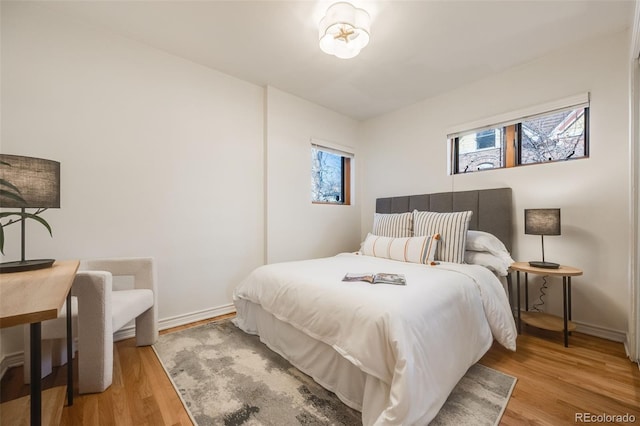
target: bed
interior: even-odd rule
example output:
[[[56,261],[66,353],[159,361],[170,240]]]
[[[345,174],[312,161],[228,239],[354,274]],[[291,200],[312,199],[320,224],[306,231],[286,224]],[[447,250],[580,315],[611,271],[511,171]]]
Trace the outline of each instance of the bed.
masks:
[[[496,340],[508,349],[515,350],[516,328],[505,291],[495,273],[483,266],[447,261],[429,260],[419,263],[363,254],[362,250],[356,253],[342,253],[332,257],[267,265],[257,268],[233,291],[237,313],[234,323],[245,332],[258,335],[265,344],[340,398],[345,404],[362,412],[363,425],[426,425],[435,417],[453,388],[471,365],[478,361]],[[442,213],[467,212],[468,229],[488,232],[503,242],[505,248],[511,248],[511,189],[497,189],[383,198],[376,201],[376,218],[415,215],[414,210]],[[382,272],[404,274],[408,283],[404,286],[341,281],[345,273]],[[423,238],[439,239],[434,234]]]

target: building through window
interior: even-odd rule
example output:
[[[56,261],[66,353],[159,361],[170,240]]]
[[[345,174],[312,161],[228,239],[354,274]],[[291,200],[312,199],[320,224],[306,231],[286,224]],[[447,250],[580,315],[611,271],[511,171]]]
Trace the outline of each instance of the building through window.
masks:
[[[452,145],[452,173],[458,174],[490,169],[511,167],[523,165],[570,160],[588,157],[589,105],[582,105],[528,117],[505,124],[499,124],[450,136],[449,140]]]

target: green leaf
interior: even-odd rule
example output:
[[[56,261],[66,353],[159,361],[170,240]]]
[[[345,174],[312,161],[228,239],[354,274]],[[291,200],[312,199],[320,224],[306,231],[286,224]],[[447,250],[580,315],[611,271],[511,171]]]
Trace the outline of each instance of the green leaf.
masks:
[[[0,177],[0,185],[3,185],[8,187],[13,190],[19,194],[22,192],[16,186],[4,179],[1,179]]]
[[[49,231],[50,235],[51,237],[52,235],[52,230],[48,222],[39,216],[33,214],[29,214],[29,216],[28,217],[39,222]]]
[[[25,200],[19,195],[9,191],[2,189],[0,189],[0,196],[14,200],[24,204],[26,204],[26,200]]]
[[[21,212],[0,212],[0,218],[8,217],[13,215],[20,216],[21,218],[22,214]]]
[[[52,231],[50,225],[44,219],[39,216],[35,214],[30,213],[12,212],[0,212],[0,218],[8,217],[14,215],[27,219],[27,218],[35,220],[43,225],[49,232],[52,237]]]

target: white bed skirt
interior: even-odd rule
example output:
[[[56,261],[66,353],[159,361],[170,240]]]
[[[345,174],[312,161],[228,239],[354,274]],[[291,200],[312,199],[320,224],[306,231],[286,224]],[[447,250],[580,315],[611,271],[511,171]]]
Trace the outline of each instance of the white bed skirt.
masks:
[[[256,335],[272,350],[286,359],[294,366],[311,377],[323,387],[333,392],[349,407],[362,412],[363,425],[372,425],[387,406],[390,389],[389,385],[377,378],[367,374],[336,352],[331,346],[312,338],[288,324],[279,320],[259,305],[245,300],[236,300],[237,316],[233,320],[234,324],[247,333]],[[366,409],[363,413],[363,405]]]

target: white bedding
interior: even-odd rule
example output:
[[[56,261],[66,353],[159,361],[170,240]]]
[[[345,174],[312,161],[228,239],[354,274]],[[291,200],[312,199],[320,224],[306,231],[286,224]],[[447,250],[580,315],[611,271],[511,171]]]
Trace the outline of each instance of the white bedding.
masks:
[[[267,265],[256,269],[234,290],[234,302],[239,309],[236,324],[248,332],[255,332],[243,316],[243,303],[259,304],[263,310],[307,335],[326,344],[365,373],[376,378],[381,385],[364,391],[378,394],[362,396],[363,423],[380,425],[425,425],[436,415],[455,385],[465,373],[489,348],[494,338],[508,349],[515,350],[516,328],[503,287],[493,273],[481,266],[443,263],[437,266],[420,265],[347,253],[335,257]],[[407,286],[340,281],[346,272],[379,272],[402,273],[407,277]]]

